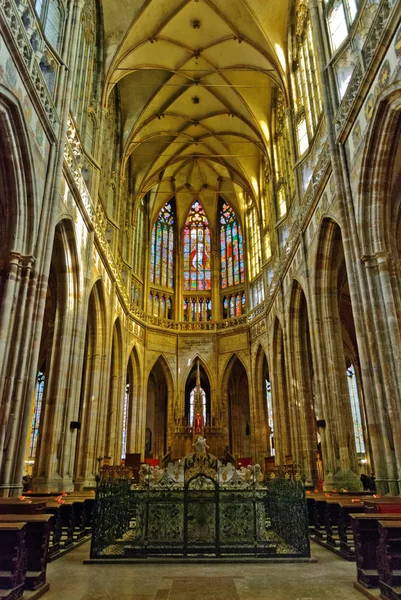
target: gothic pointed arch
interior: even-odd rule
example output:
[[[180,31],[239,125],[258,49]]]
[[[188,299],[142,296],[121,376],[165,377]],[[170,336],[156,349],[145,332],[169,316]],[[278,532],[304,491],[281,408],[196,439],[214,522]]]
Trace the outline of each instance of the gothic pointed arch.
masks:
[[[362,457],[356,454],[356,423],[353,417],[351,398],[347,372],[347,362],[346,349],[348,344],[353,345],[358,358],[358,370],[360,365],[355,323],[355,314],[349,286],[349,266],[346,261],[341,227],[332,218],[324,218],[321,224],[315,269],[314,288],[318,318],[323,325],[316,332],[317,343],[327,348],[325,361],[321,356],[317,356],[318,368],[327,375],[320,379],[322,401],[319,406],[319,417],[324,419],[326,426],[321,432],[323,460],[325,467],[325,486],[344,485],[358,489],[360,485],[359,479],[356,475],[358,471],[358,460],[372,461],[369,451]],[[365,408],[363,388],[359,387],[359,404],[365,430],[367,414]],[[390,464],[382,465],[380,455],[376,453],[374,470],[390,468]],[[389,453],[394,457],[394,450]]]
[[[106,375],[106,346],[108,331],[107,322],[108,318],[107,303],[104,284],[100,277],[95,280],[89,294],[87,309],[86,331],[79,405],[77,419],[80,424],[80,428],[77,433],[75,457],[74,478],[78,489],[83,489],[94,484],[98,468],[97,457],[105,455],[104,434],[98,426],[98,419],[100,415],[105,415],[107,408],[107,393],[108,383]]]
[[[12,250],[28,257],[32,254],[38,228],[38,218],[36,204],[36,187],[33,175],[33,161],[27,126],[18,99],[6,88],[0,84],[0,212],[0,257],[3,264],[4,257],[2,253],[8,253]]]
[[[109,357],[110,365],[110,375],[108,401],[106,421],[106,431],[105,448],[106,456],[110,457],[112,463],[119,461],[121,456],[122,432],[122,416],[124,407],[126,372],[126,366],[124,358],[124,341],[123,328],[119,315],[115,320],[113,325],[112,332],[111,352]]]
[[[254,426],[251,419],[250,401],[249,380],[247,370],[242,360],[234,353],[227,362],[222,380],[223,411],[226,417],[226,426],[228,430],[228,443],[231,455],[240,463],[242,459],[247,460],[253,455],[255,435]]]
[[[318,484],[317,466],[318,438],[316,404],[316,378],[312,353],[312,345],[308,312],[308,304],[304,290],[299,281],[295,279],[292,283],[289,305],[288,321],[290,349],[290,369],[292,374],[291,381],[290,396],[295,400],[291,405],[291,415],[294,455],[294,463],[300,464],[302,456],[303,466],[303,471],[305,475],[307,484],[315,489]],[[323,486],[323,479],[319,483]]]
[[[167,452],[171,444],[173,425],[172,418],[173,414],[174,388],[174,383],[170,368],[166,359],[162,353],[156,359],[148,375],[147,382],[147,396],[145,426],[144,449],[145,458],[152,458],[161,460]]]
[[[136,452],[136,439],[139,427],[139,417],[140,413],[139,406],[139,401],[141,394],[141,383],[140,366],[138,352],[134,345],[129,354],[127,364],[125,384],[123,409],[122,414],[122,443],[121,458],[126,459],[127,454]]]
[[[275,414],[273,406],[271,387],[271,380],[266,350],[260,342],[255,353],[254,379],[256,412],[258,416],[259,426],[257,429],[257,437],[256,441],[257,447],[257,455],[265,457],[274,457],[275,453],[275,437],[274,430]]]
[[[275,448],[276,460],[278,464],[285,464],[293,460],[293,451],[288,388],[287,364],[285,352],[284,330],[279,317],[276,316],[273,323],[272,352],[272,367],[271,378],[273,405],[273,410],[276,414],[275,425],[276,434],[275,439]]]

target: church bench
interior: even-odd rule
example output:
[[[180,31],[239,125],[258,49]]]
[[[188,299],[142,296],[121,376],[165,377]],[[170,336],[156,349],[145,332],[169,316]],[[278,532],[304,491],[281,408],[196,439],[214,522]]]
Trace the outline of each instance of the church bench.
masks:
[[[320,498],[315,498],[313,520],[314,524],[314,528],[313,532],[316,537],[322,540],[326,539],[326,529],[325,525],[326,515],[326,511],[327,497],[322,497]]]
[[[20,500],[15,498],[2,498],[0,501],[0,514],[6,514],[10,513],[15,514],[44,514],[46,510],[46,502],[37,502]]]
[[[26,572],[26,550],[25,543],[26,525],[23,521],[13,523],[0,523],[0,600],[18,600],[22,597]]]
[[[54,515],[54,518],[51,522],[51,528],[48,551],[48,560],[53,560],[60,552],[61,522],[59,511],[47,510],[47,503],[40,501],[22,501],[2,502],[0,500],[0,521],[2,516],[10,514],[15,515],[25,515],[19,519],[21,520],[25,520],[25,516],[31,514],[45,514],[46,510]],[[54,502],[51,504],[59,506],[58,503]]]
[[[401,519],[396,521],[382,520],[378,520],[379,532],[379,542],[377,560],[377,564],[381,596],[382,600],[394,600],[401,599]]]
[[[379,576],[377,568],[377,553],[379,541],[379,520],[392,521],[400,520],[400,514],[387,514],[383,515],[376,513],[365,513],[361,514],[350,514],[354,538],[354,542],[357,570],[357,582],[367,588],[379,586]]]
[[[74,520],[74,514],[71,505],[68,505],[53,501],[46,502],[46,512],[52,514],[55,518],[55,530],[57,530],[57,540],[59,545],[59,549],[65,549],[69,547],[73,544]],[[54,559],[56,555],[51,555],[50,560]]]
[[[95,505],[95,494],[90,492],[87,493],[81,492],[78,493],[74,492],[68,495],[68,499],[80,500],[84,502],[84,521],[85,535],[91,534],[92,528],[93,516]]]
[[[342,557],[348,560],[355,560],[355,554],[354,541],[352,531],[352,526],[350,514],[355,513],[364,513],[365,508],[364,506],[364,502],[353,502],[340,500],[340,506],[338,524],[338,532],[340,543],[340,553]]]
[[[375,498],[365,501],[365,512],[370,513],[401,513],[401,498],[397,497],[388,497],[384,498]]]
[[[61,504],[64,506],[70,506],[73,514],[73,541],[78,541],[85,536],[85,525],[86,521],[85,510],[85,504],[83,499],[78,499],[66,497],[63,500]]]
[[[49,540],[53,516],[49,514],[39,515],[24,515],[24,521],[26,524],[26,531],[25,540],[27,556],[27,569],[24,587],[28,590],[37,590],[46,583],[46,569]],[[20,515],[0,515],[0,523],[9,525],[16,523],[21,519]]]

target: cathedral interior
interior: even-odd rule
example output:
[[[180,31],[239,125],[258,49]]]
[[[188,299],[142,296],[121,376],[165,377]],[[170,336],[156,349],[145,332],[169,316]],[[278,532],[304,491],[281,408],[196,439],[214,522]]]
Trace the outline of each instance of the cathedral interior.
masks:
[[[48,600],[355,600],[363,598],[401,599],[401,571],[392,572],[394,556],[401,556],[401,191],[401,0],[0,0],[0,598],[34,600],[47,591],[46,563],[76,548],[49,568]],[[175,518],[187,564],[152,564],[143,550],[157,544]],[[125,498],[148,502],[156,476],[182,482],[177,495],[156,491],[145,521],[137,509],[135,525]],[[246,550],[252,559],[273,559],[269,565],[255,564],[240,569],[228,563]],[[101,560],[111,547],[118,560],[110,570]],[[214,550],[219,564],[195,564],[202,548],[206,563]],[[171,520],[164,519],[159,500],[169,497]],[[118,561],[122,555],[137,560],[143,565],[130,568]],[[133,483],[131,467],[142,472],[144,485]],[[246,549],[234,538],[238,530],[248,539]],[[106,515],[100,536],[100,507]],[[380,522],[373,511],[390,514]]]
[[[373,478],[381,494],[401,492],[401,167],[401,3],[396,0],[18,0],[0,0],[0,491],[4,497],[20,495],[23,477],[31,477],[32,490],[93,490],[100,464],[118,465],[132,454],[158,464],[190,453],[195,429],[205,435],[211,454],[239,465],[253,463],[265,470],[295,464],[309,490],[361,490],[361,473]]]

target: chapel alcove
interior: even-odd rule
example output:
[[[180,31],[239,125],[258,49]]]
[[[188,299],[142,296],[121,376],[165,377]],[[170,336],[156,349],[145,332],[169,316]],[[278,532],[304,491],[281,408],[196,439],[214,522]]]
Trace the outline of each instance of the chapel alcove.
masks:
[[[167,453],[167,425],[168,403],[168,384],[161,359],[159,358],[149,374],[147,392],[146,419],[145,446],[145,458],[161,459]]]
[[[229,443],[231,454],[237,459],[252,457],[252,436],[249,397],[249,392],[248,377],[243,364],[237,357],[232,364],[227,386],[228,400]]]

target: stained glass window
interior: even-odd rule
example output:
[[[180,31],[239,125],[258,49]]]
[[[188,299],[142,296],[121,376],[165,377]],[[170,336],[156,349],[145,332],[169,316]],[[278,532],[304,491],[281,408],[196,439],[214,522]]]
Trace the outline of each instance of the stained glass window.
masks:
[[[268,418],[268,425],[269,429],[268,432],[269,442],[270,456],[275,456],[274,439],[274,428],[273,413],[273,409],[271,389],[271,383],[266,378],[265,382],[266,388],[267,414]]]
[[[127,442],[128,420],[129,405],[130,391],[130,387],[129,383],[126,384],[124,400],[123,415],[122,439],[122,451],[121,457],[124,461],[126,457],[127,446]]]
[[[222,307],[223,319],[238,317],[245,313],[246,309],[245,292],[238,292],[231,295],[224,296],[222,302]]]
[[[248,245],[248,257],[249,271],[252,280],[261,272],[261,242],[259,225],[256,211],[253,206],[247,213],[247,227],[249,244]]]
[[[193,388],[190,393],[190,401],[189,405],[190,407],[189,422],[192,424],[194,421],[194,402],[195,398],[196,388]],[[207,407],[206,398],[206,394],[205,390],[201,387],[200,390],[202,401],[203,422],[206,424],[206,420],[207,416],[206,411],[207,410],[206,405]]]
[[[184,230],[184,290],[189,291],[202,291],[211,289],[211,236],[208,221],[205,213],[199,201],[195,201],[188,215]]]
[[[165,287],[173,288],[174,282],[174,231],[175,217],[173,208],[171,203],[167,203],[161,210],[152,230],[151,253],[151,258],[150,277],[151,283]]]
[[[296,28],[296,42],[294,50],[294,70],[291,76],[291,82],[295,109],[298,156],[301,156],[309,147],[311,141],[319,125],[322,109],[321,86],[316,63],[315,53],[311,26],[308,12],[304,10],[299,10]]]
[[[221,287],[224,288],[240,284],[244,282],[244,269],[243,246],[242,230],[234,212],[228,204],[224,203],[221,208],[220,215],[220,241],[221,263]]]
[[[31,428],[31,432],[29,450],[29,459],[35,459],[38,438],[39,430],[40,419],[42,407],[44,391],[45,381],[45,376],[43,372],[39,371],[37,376],[35,394],[35,398],[32,419]]]
[[[355,370],[354,366],[352,364],[347,370],[347,379],[350,398],[352,415],[356,449],[357,453],[365,453],[365,447],[363,431],[358,388]]]
[[[137,210],[136,221],[134,226],[133,245],[133,268],[135,275],[141,279],[143,279],[144,255],[145,240],[144,238],[145,234],[144,219],[144,203],[142,198]]]

